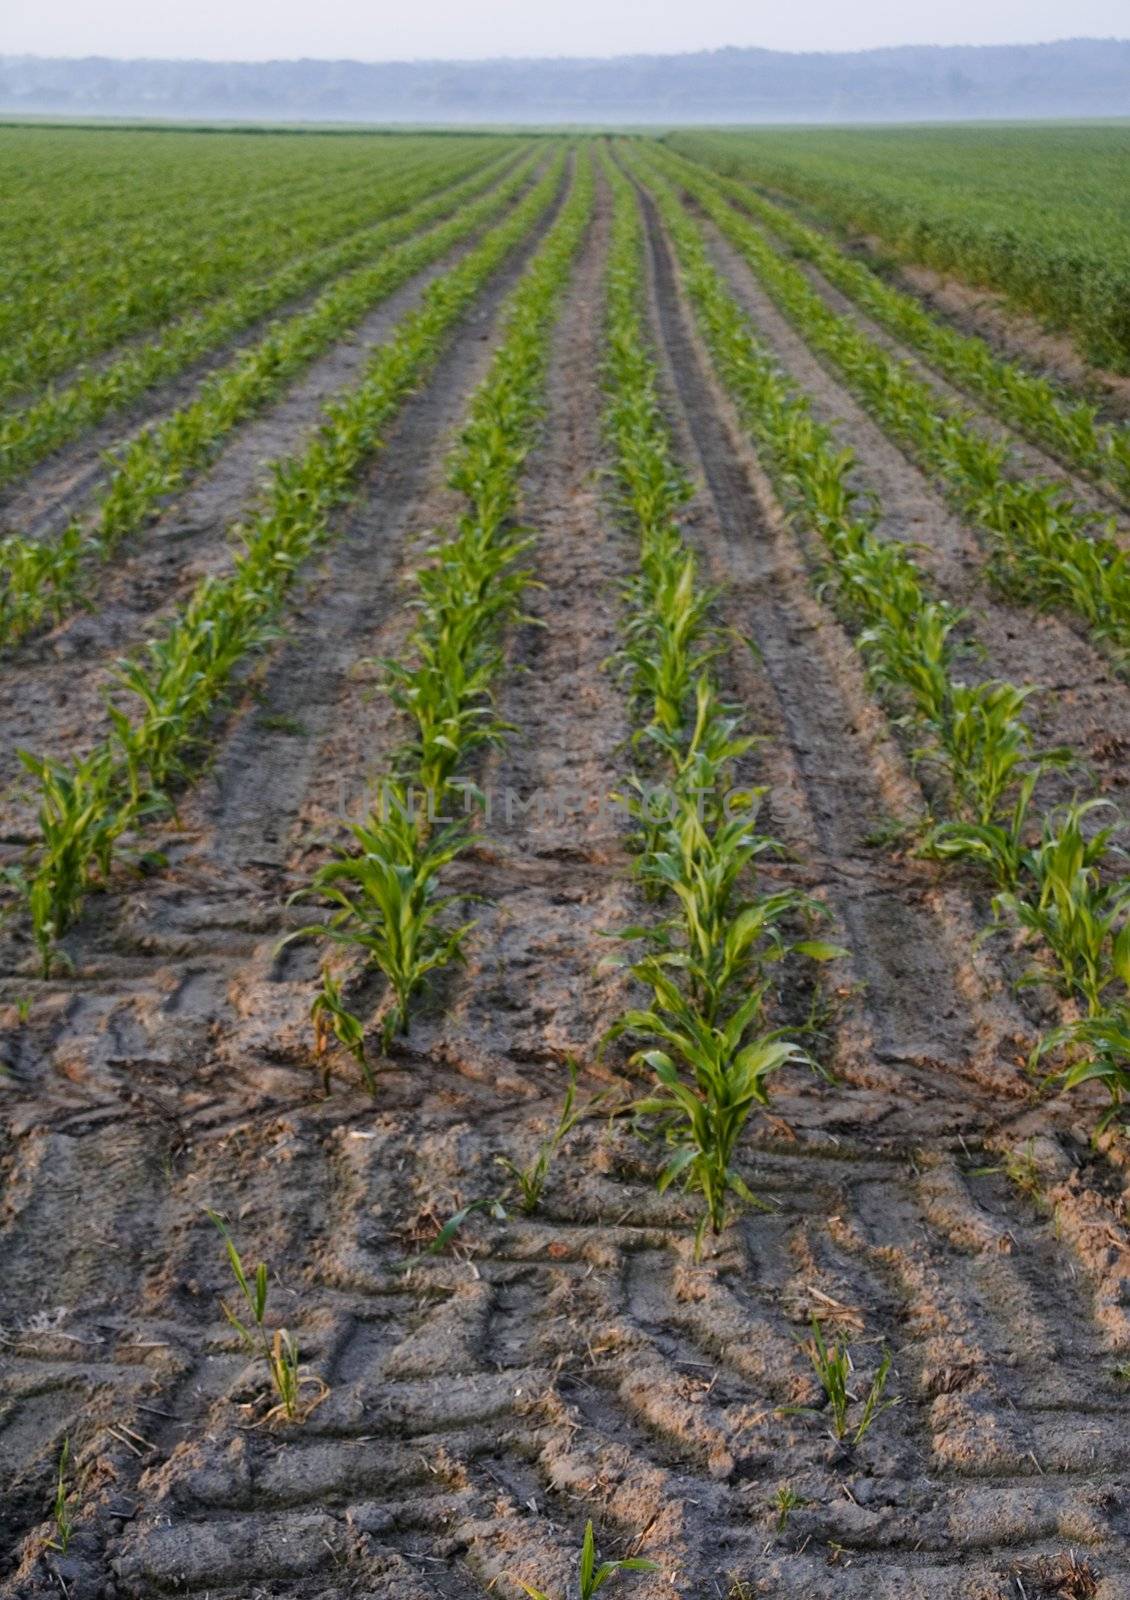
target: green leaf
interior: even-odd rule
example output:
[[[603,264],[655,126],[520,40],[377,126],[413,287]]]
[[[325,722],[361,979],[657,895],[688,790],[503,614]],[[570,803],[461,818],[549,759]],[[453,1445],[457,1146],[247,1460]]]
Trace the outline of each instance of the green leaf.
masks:
[[[580,1561],[580,1584],[582,1600],[588,1600],[594,1591],[593,1581],[595,1557],[595,1546],[593,1526],[590,1518],[586,1524]]]
[[[799,953],[819,962],[829,961],[848,957],[851,953],[847,948],[828,942],[812,940],[804,940],[793,944],[792,949]]]

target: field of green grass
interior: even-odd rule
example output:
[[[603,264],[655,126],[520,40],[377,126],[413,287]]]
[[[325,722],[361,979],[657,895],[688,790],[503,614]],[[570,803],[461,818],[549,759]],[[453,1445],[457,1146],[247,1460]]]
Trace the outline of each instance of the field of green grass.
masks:
[[[841,229],[878,235],[900,258],[925,264],[1004,291],[1018,305],[1058,327],[1072,329],[1090,358],[1125,371],[1130,361],[1130,123],[763,130],[677,133],[667,141],[683,154],[802,203]]]

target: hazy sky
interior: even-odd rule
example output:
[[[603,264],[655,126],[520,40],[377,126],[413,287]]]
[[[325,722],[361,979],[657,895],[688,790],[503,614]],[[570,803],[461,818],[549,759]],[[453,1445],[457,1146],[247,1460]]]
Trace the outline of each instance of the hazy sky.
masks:
[[[903,43],[996,43],[1077,37],[1130,36],[1130,0],[948,0],[944,7],[915,7],[902,0],[682,0],[470,0],[242,0],[188,0],[187,4],[156,4],[148,0],[6,0],[0,9],[0,54],[152,56],[258,60],[302,56],[379,60],[506,55],[604,55],[641,51],[667,52],[735,45],[801,50],[854,49]]]

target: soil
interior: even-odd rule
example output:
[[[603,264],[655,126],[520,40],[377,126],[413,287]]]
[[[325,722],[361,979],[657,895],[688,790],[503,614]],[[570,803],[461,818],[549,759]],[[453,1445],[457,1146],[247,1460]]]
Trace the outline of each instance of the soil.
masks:
[[[729,653],[725,684],[762,738],[750,761],[787,856],[765,871],[806,887],[829,907],[824,933],[852,950],[811,988],[787,965],[773,1003],[792,1027],[811,1009],[814,1047],[834,1080],[791,1068],[741,1147],[741,1173],[768,1209],[747,1211],[695,1259],[693,1198],[655,1187],[664,1149],[615,1112],[640,1086],[624,1050],[599,1043],[634,994],[609,935],[640,916],[623,818],[603,800],[626,770],[627,709],[607,662],[637,551],[612,502],[600,424],[601,304],[611,205],[604,186],[554,334],[542,441],[526,462],[522,518],[535,534],[530,620],[511,630],[499,710],[520,731],[475,774],[496,804],[457,886],[483,898],[467,965],[443,976],[365,1094],[343,1054],[324,1095],[308,1019],[319,949],[278,942],[303,916],[287,906],[401,738],[373,662],[403,647],[407,579],[459,508],[444,471],[470,392],[486,371],[519,257],[498,275],[399,419],[318,568],[298,587],[284,638],[217,736],[213,758],[171,827],[146,837],[167,862],[94,898],[67,943],[73,973],[38,981],[18,924],[0,948],[2,1045],[0,1399],[0,1597],[467,1600],[527,1583],[562,1596],[590,1516],[605,1555],[645,1554],[659,1570],[612,1580],[625,1595],[848,1600],[973,1600],[1129,1593],[1127,1391],[1116,1370],[1130,1355],[1130,1264],[1123,1162],[1088,1145],[1097,1098],[1037,1100],[1023,1071],[1033,1011],[1011,991],[1012,954],[974,939],[985,918],[976,890],[872,836],[922,810],[921,780],[867,687],[852,642],[811,580],[815,554],[788,523],[702,353],[657,215],[648,208],[648,319],[677,450],[697,486],[684,521],[729,622],[757,646]],[[715,246],[761,333],[857,449],[860,476],[882,492],[887,536],[926,538],[930,581],[967,605],[986,671],[1040,675],[1041,735],[1129,737],[1124,691],[1069,628],[989,597],[976,544]],[[157,534],[108,574],[86,655],[31,645],[0,676],[5,734],[67,749],[85,737],[99,664],[143,634],[183,581]],[[269,1321],[286,1321],[309,1369],[300,1423],[270,1416],[263,1359],[248,1357],[221,1309],[237,1292],[208,1208],[224,1215],[248,1263],[270,1263]],[[861,1390],[890,1350],[889,1406],[859,1443],[836,1442],[803,1342],[812,1318],[850,1345]],[[219,463],[180,515],[183,566],[205,571],[254,478]],[[523,1214],[503,1161],[528,1163],[558,1118],[572,1061],[583,1105],[604,1096],[560,1146],[538,1209]],[[49,1550],[55,1464],[70,1439],[74,1529],[65,1553]],[[1114,748],[1090,752],[1108,793],[1126,784]],[[444,1220],[476,1201],[446,1252],[424,1253]],[[3,826],[16,837],[27,817],[13,804]]]

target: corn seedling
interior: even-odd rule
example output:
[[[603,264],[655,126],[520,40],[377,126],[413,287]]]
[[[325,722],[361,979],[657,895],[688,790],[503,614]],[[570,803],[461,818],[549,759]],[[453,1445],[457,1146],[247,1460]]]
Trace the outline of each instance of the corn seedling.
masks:
[[[317,871],[310,886],[297,894],[321,896],[337,907],[327,924],[312,924],[296,931],[290,938],[321,937],[362,950],[387,979],[394,999],[383,1020],[383,1043],[386,1050],[395,1033],[408,1031],[409,1004],[429,973],[459,958],[472,923],[451,924],[447,912],[461,897],[439,893],[439,874],[466,846],[469,836],[456,824],[425,841],[413,816],[410,798],[401,790],[391,790],[382,796],[381,806],[366,821],[350,825],[357,853],[331,859]],[[333,1011],[333,996],[327,991],[324,974],[320,1018],[332,1015],[352,1036],[356,1019],[346,1020]]]
[[[1044,941],[1056,959],[1060,981],[1066,993],[1079,995],[1092,1016],[1102,1011],[1104,992],[1113,981],[1125,988],[1130,982],[1130,881],[1103,882],[1099,868],[1109,854],[1115,827],[1101,828],[1088,837],[1083,828],[1084,817],[1106,804],[1100,801],[1075,802],[1046,819],[1041,843],[1026,857],[1033,888],[1027,895],[1005,894],[997,898],[999,908],[1011,912],[1022,927]]]
[[[831,1416],[831,1431],[836,1441],[843,1441],[850,1433],[852,1445],[859,1445],[881,1412],[899,1403],[897,1397],[883,1399],[891,1364],[890,1351],[884,1350],[879,1366],[862,1400],[862,1407],[853,1428],[849,1418],[849,1409],[859,1401],[850,1384],[855,1371],[849,1348],[836,1341],[829,1347],[824,1338],[819,1322],[813,1317],[808,1352],[815,1373],[823,1390]]]
[[[528,539],[499,537],[469,519],[457,539],[437,553],[437,563],[419,573],[419,622],[412,638],[416,662],[385,661],[393,704],[416,724],[416,736],[400,756],[400,770],[423,789],[433,810],[440,810],[454,771],[481,745],[499,745],[512,728],[494,715],[490,688],[503,662],[497,639],[506,623],[520,616],[519,599],[532,580],[529,572],[513,567],[516,557],[530,545]]]
[[[272,1386],[278,1398],[278,1404],[269,1415],[281,1412],[289,1422],[300,1417],[300,1397],[303,1386],[312,1385],[319,1391],[313,1403],[317,1404],[328,1392],[322,1380],[302,1371],[297,1343],[285,1328],[278,1328],[271,1335],[265,1324],[268,1294],[268,1270],[265,1262],[261,1262],[250,1279],[226,1224],[218,1214],[209,1210],[208,1215],[223,1239],[232,1272],[250,1315],[250,1328],[221,1299],[221,1306],[227,1319],[249,1352],[260,1355],[266,1364]]]
[[[578,1071],[576,1061],[570,1058],[568,1065],[569,1080],[561,1112],[553,1129],[540,1143],[533,1159],[522,1167],[506,1156],[496,1158],[517,1184],[520,1210],[529,1216],[538,1209],[548,1178],[552,1162],[562,1142],[579,1122],[591,1113],[604,1098],[608,1091],[602,1091],[583,1106],[576,1105],[576,1095]]]
[[[1075,1057],[1054,1076],[1065,1090],[1089,1082],[1098,1082],[1108,1093],[1111,1104],[1096,1126],[1096,1136],[1104,1132],[1113,1124],[1123,1125],[1125,1105],[1130,1098],[1130,1007],[1124,1003],[1120,1007],[1066,1024],[1044,1036],[1032,1053],[1031,1064],[1034,1068],[1046,1054],[1065,1048]]]
[[[747,1203],[759,1203],[732,1162],[737,1142],[753,1109],[768,1104],[767,1078],[789,1063],[808,1063],[800,1047],[770,1034],[746,1038],[762,1007],[762,993],[754,988],[722,1023],[708,1023],[657,958],[645,958],[631,970],[653,989],[653,1009],[628,1011],[611,1030],[611,1038],[630,1033],[661,1041],[665,1049],[643,1048],[632,1059],[651,1067],[658,1084],[657,1092],[636,1104],[638,1114],[661,1117],[672,1153],[659,1181],[662,1191],[676,1181],[701,1192],[707,1209],[696,1230],[696,1247],[700,1249],[708,1226],[718,1236],[725,1224],[728,1197],[733,1194]]]
[[[659,1570],[656,1563],[637,1557],[598,1561],[591,1518],[586,1525],[579,1561],[577,1577],[579,1600],[591,1600],[613,1576],[625,1572],[654,1572]],[[513,1581],[533,1600],[550,1600],[549,1596],[514,1576]]]
[[[25,767],[39,782],[41,796],[38,819],[41,845],[24,890],[45,977],[49,976],[57,951],[57,941],[66,933],[76,917],[96,872],[103,880],[109,872],[115,842],[126,821],[113,804],[113,768],[102,749],[69,765],[19,752]]]
[[[786,1531],[792,1512],[809,1504],[808,1500],[787,1485],[780,1485],[776,1492],[774,1503],[776,1511],[776,1531],[781,1534]]]
[[[1043,751],[1038,758],[1033,754],[1031,730],[1019,713],[1034,689],[997,681],[972,686],[951,681],[943,708],[944,725],[936,728],[936,743],[923,756],[947,772],[952,784],[958,814],[982,826],[992,824],[1020,780],[1034,771],[1037,777],[1053,765],[1066,765],[1071,759],[1070,750]]]
[[[359,1067],[366,1087],[370,1093],[375,1093],[376,1086],[373,1074],[366,1057],[364,1045],[364,1025],[344,1004],[340,985],[334,979],[326,963],[322,966],[322,987],[311,1006],[311,1017],[315,1030],[315,1054],[326,1059],[331,1035],[351,1054]],[[323,1089],[328,1095],[330,1083],[330,1067],[327,1058],[323,1073]]]
[[[70,1503],[70,1491],[68,1485],[68,1475],[70,1451],[70,1440],[65,1438],[62,1445],[57,1465],[52,1516],[55,1532],[53,1537],[45,1541],[46,1548],[64,1555],[68,1552],[73,1530],[73,1519]]]
[[[1011,799],[1011,807],[989,822],[976,822],[948,819],[931,828],[923,843],[923,853],[941,859],[965,861],[982,868],[1000,890],[1018,889],[1028,858],[1028,834],[1033,798],[1040,771],[1038,767],[1025,772]]]

